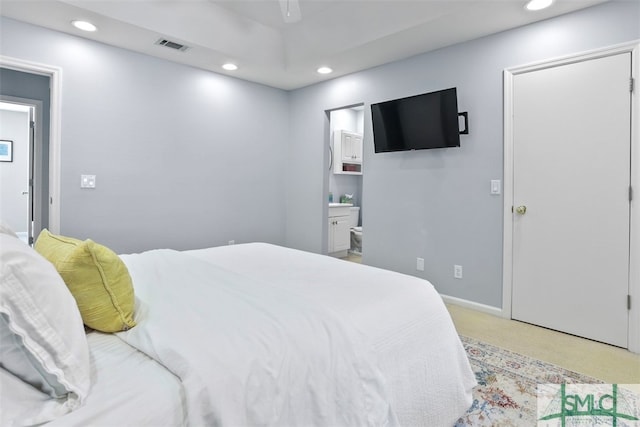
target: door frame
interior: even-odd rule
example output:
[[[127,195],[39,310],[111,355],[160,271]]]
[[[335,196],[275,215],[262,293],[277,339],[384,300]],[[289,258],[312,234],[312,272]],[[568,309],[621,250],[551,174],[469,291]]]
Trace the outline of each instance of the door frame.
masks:
[[[635,84],[631,99],[631,184],[635,194],[631,203],[630,222],[630,260],[640,259],[640,208],[636,207],[640,201],[640,101],[639,90],[640,62],[638,57],[640,53],[640,40],[609,47],[509,68],[504,70],[503,91],[504,100],[503,195],[503,289],[502,316],[510,319],[512,315],[513,259],[513,165],[513,80],[516,75],[552,67],[590,60],[622,53],[630,53],[632,62],[631,74]],[[629,280],[629,293],[631,297],[631,305],[628,322],[628,348],[631,352],[640,353],[640,263],[630,263]]]
[[[28,73],[47,76],[50,80],[50,117],[49,140],[49,218],[48,226],[49,230],[56,234],[60,233],[61,214],[60,205],[60,164],[61,142],[61,93],[62,69],[59,67],[33,62],[11,57],[0,55],[0,67]]]
[[[329,231],[328,220],[329,206],[327,198],[330,188],[330,181],[333,170],[334,155],[335,151],[332,142],[333,140],[334,126],[331,122],[331,114],[336,111],[344,110],[348,110],[365,107],[364,101],[351,104],[347,104],[343,106],[328,109],[324,110],[324,140],[327,144],[324,150],[323,168],[324,172],[323,176],[322,193],[323,206],[322,213],[322,222],[321,253],[327,255],[329,246]],[[362,199],[361,202],[361,208],[360,215],[362,215]],[[364,133],[363,135],[363,145],[364,143]]]

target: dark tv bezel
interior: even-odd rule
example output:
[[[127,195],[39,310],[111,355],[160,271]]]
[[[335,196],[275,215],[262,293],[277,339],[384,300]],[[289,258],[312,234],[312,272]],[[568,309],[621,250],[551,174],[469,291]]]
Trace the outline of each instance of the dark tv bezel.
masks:
[[[372,123],[374,143],[374,153],[399,152],[408,151],[427,150],[443,148],[451,148],[460,147],[460,139],[459,135],[468,133],[466,113],[458,113],[457,92],[457,87],[448,88],[439,90],[410,96],[371,104]],[[387,142],[384,149],[380,148],[376,141],[375,123],[373,118],[374,114],[373,109],[374,107],[381,108],[378,106],[396,104],[401,103],[411,99],[422,97],[428,97],[436,95],[440,95],[446,92],[453,92],[454,96],[456,113],[456,143],[452,144],[428,146],[413,146],[391,147]],[[465,120],[465,129],[460,132],[458,118],[461,114]],[[445,137],[444,142],[448,141]]]

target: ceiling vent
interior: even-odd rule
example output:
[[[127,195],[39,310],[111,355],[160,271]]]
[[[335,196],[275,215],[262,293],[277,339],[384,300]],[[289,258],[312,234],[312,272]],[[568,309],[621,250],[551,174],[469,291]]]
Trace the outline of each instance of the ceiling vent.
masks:
[[[185,45],[165,39],[160,39],[154,44],[163,46],[176,50],[181,51],[185,51],[190,48],[189,47]]]

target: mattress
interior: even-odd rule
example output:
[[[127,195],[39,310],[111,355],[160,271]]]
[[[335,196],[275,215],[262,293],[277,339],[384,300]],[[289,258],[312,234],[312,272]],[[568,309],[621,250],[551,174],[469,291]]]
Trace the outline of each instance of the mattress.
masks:
[[[415,277],[329,257],[263,243],[252,243],[189,251],[185,253],[241,275],[265,281],[286,291],[318,302],[346,319],[367,338],[377,358],[377,363],[386,380],[392,406],[401,425],[416,426],[448,426],[453,424],[471,404],[471,390],[476,383],[465,353],[443,301],[429,282]]]

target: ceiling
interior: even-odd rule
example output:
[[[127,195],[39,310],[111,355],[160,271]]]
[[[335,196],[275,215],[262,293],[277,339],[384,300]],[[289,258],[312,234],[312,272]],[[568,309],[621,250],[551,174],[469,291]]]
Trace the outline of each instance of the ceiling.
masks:
[[[0,0],[0,15],[192,66],[287,90],[294,89],[472,39],[495,33],[605,2],[610,0],[556,0],[550,8],[535,13],[524,9],[525,0]],[[99,28],[96,32],[88,33],[74,28],[69,22],[79,19],[89,20]],[[155,44],[160,38],[189,46],[186,51],[178,51]],[[221,69],[221,65],[228,62],[236,63],[239,69],[231,72]],[[321,75],[316,72],[319,66],[329,66],[335,71],[331,74]],[[292,14],[288,19],[285,11],[288,3]]]

